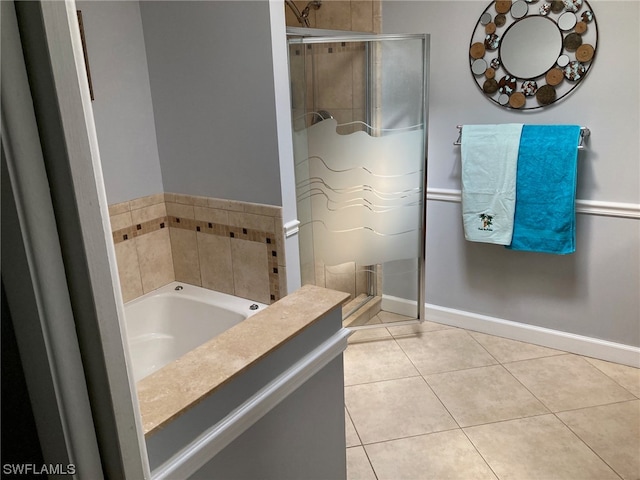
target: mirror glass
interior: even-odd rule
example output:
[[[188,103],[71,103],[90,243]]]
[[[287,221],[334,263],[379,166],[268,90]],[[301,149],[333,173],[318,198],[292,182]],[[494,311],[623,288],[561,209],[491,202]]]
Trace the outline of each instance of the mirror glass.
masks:
[[[472,35],[469,51],[469,63],[472,76],[483,94],[496,104],[506,108],[526,110],[544,107],[553,104],[574,90],[587,74],[593,62],[597,46],[597,25],[594,13],[586,0],[557,0],[539,3],[535,0],[497,0],[490,3],[480,16]]]
[[[500,44],[499,56],[506,71],[517,78],[530,79],[538,77],[546,73],[556,62],[562,50],[562,35],[557,25],[546,17],[536,16],[524,19],[512,25],[506,32]]]

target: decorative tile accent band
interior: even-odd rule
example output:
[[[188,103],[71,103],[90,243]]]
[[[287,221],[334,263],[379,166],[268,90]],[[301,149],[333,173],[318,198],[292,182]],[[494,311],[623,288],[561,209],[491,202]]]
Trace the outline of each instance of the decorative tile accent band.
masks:
[[[226,237],[235,238],[272,245],[272,249],[276,249],[275,233],[273,233],[246,228],[226,225],[187,218],[171,216],[165,216],[117,230],[112,233],[114,243],[116,244],[128,240],[168,227],[194,231],[209,234]]]
[[[167,227],[168,225],[168,216],[158,218],[144,222],[117,230],[112,233],[114,244],[115,244],[141,236],[145,234],[154,232]]]
[[[286,280],[283,250],[284,240],[280,207],[226,200],[166,193],[149,196],[110,206],[113,240],[116,247],[116,257],[129,251],[129,260],[119,259],[119,267],[121,280],[125,302],[162,285],[157,284],[159,280],[144,282],[153,273],[146,270],[153,269],[154,261],[147,261],[157,241],[170,243],[166,261],[173,265],[171,274],[175,280],[198,285],[270,304],[286,294]],[[153,233],[166,229],[166,237],[157,237]],[[213,244],[206,239],[217,237]],[[168,280],[166,272],[161,278]],[[142,286],[138,283],[142,276]]]

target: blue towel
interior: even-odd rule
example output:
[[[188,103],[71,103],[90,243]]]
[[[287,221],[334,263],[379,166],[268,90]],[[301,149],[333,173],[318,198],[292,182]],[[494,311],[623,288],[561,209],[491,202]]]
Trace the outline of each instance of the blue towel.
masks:
[[[517,190],[513,237],[509,249],[560,254],[567,254],[575,252],[575,197],[577,177],[577,149],[580,137],[580,127],[576,125],[525,125],[522,130],[519,152],[517,172]]]
[[[470,241],[509,245],[512,238],[516,193],[516,182],[517,160],[522,124],[506,124],[502,125],[464,125],[462,132],[461,146],[462,162],[462,212],[465,238]]]

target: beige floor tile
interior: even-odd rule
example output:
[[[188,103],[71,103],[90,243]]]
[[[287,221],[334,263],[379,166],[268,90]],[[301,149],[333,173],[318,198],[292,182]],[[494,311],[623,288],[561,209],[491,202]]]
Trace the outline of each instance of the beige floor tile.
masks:
[[[345,430],[346,444],[347,448],[355,446],[361,445],[361,442],[355,429],[355,428],[346,408],[345,409]]]
[[[466,428],[465,432],[492,469],[501,480],[546,479],[585,480],[589,479],[598,480],[615,479],[619,478],[613,471],[559,420],[553,415],[539,416]]]
[[[459,429],[451,431],[436,433],[369,445],[365,447],[377,475],[378,480],[414,480],[451,479],[470,480],[497,479],[467,438]]]
[[[398,326],[389,326],[389,331],[394,337],[407,336],[421,336],[423,333],[447,329],[456,329],[453,327],[433,322],[425,321],[423,322],[412,325]]]
[[[552,349],[531,344],[476,332],[468,332],[475,339],[492,355],[501,363],[517,361],[550,356],[564,354],[565,352]]]
[[[395,339],[422,375],[497,364],[497,361],[482,348],[466,331],[458,329],[447,329],[429,332],[421,336],[399,337]]]
[[[376,328],[370,328],[366,329],[354,330],[352,335],[348,339],[349,343],[360,343],[375,340],[385,339],[390,339],[391,335],[387,329],[383,327]]]
[[[597,369],[583,358],[575,355],[568,354],[504,364],[504,366],[540,400],[548,408],[554,412],[569,410],[635,399],[635,397]]]
[[[347,448],[346,452],[347,464],[347,480],[376,480],[376,476],[374,472],[364,449],[361,445],[357,447]]]
[[[559,413],[558,417],[598,455],[625,479],[634,480],[640,479],[640,400],[626,402]]]
[[[354,425],[363,444],[378,442],[457,428],[457,425],[421,376],[345,387],[345,403]]]
[[[379,311],[377,316],[382,323],[389,323],[402,322],[407,321],[416,320],[416,317],[412,317],[406,316],[391,312],[383,311]]]
[[[640,398],[640,369],[628,366],[591,358],[583,357],[587,361],[637,397]]]
[[[476,425],[549,413],[547,409],[501,365],[491,366],[425,376],[425,378],[436,394],[461,427]]]
[[[350,385],[385,380],[409,377],[419,375],[417,371],[402,350],[393,339],[383,339],[364,343],[350,344],[344,353],[344,363],[345,385]]]

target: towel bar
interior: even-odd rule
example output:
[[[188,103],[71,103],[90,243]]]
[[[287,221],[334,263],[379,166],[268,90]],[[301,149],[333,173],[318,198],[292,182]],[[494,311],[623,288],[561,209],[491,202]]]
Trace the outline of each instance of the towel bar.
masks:
[[[590,129],[587,127],[581,127],[580,132],[580,140],[579,144],[577,148],[581,150],[586,148],[585,143],[585,138],[590,136]],[[461,141],[462,131],[463,125],[458,125],[455,127],[459,129],[458,137],[453,144],[458,146],[461,145]]]

